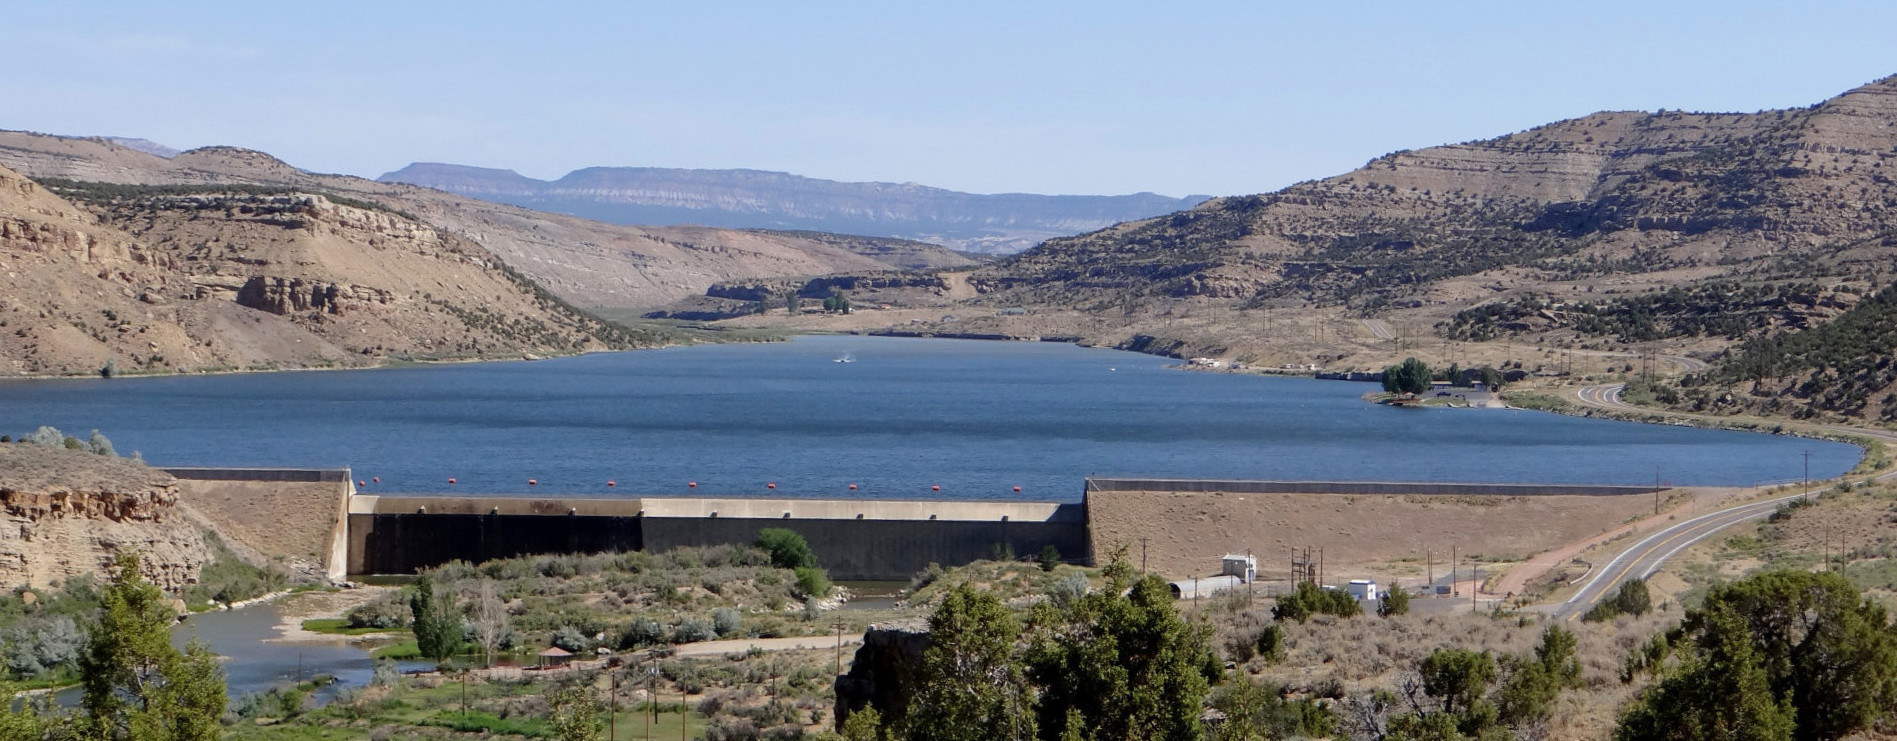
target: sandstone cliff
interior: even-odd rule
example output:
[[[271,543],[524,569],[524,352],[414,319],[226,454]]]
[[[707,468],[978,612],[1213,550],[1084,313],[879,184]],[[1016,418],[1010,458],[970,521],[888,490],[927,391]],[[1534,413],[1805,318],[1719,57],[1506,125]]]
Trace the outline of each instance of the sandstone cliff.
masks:
[[[631,346],[637,341],[619,328],[573,310],[511,270],[474,243],[374,204],[284,188],[107,188],[90,184],[60,183],[56,192],[0,167],[0,374],[87,374],[114,365],[119,373],[292,367],[343,367],[379,363],[384,357],[453,358],[560,354]]]
[[[174,592],[197,580],[201,570],[213,557],[200,532],[179,506],[177,486],[172,477],[135,461],[37,445],[0,443],[0,585],[45,589],[78,575],[103,575],[118,551],[131,549],[144,555],[146,576],[163,589]]]

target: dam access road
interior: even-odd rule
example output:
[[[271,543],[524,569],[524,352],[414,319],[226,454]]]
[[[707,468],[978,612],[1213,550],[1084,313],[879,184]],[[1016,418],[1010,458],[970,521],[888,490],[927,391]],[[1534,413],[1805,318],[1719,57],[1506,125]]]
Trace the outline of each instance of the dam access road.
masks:
[[[1552,614],[1559,620],[1571,620],[1583,614],[1630,579],[1646,579],[1687,548],[1738,525],[1767,517],[1785,503],[1804,496],[1822,496],[1823,482],[1812,482],[1818,492],[1807,491],[1739,505],[1688,519],[1655,532],[1625,549],[1600,569],[1573,595],[1553,608]],[[1626,384],[1616,383],[1583,387],[1573,391],[1573,398],[1582,405],[1611,411],[1661,415],[1704,421],[1718,419],[1710,416],[1648,409],[1630,404],[1621,399]],[[1799,425],[1808,431],[1824,434],[1866,437],[1897,445],[1897,433],[1838,425]],[[1897,469],[1862,477],[1861,482],[1897,482]]]

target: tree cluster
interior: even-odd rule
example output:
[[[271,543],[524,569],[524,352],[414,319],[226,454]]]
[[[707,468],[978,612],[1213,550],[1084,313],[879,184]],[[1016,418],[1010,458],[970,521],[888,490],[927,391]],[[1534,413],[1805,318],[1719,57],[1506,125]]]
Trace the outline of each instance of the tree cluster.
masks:
[[[1631,659],[1628,680],[1648,671],[1660,675],[1623,715],[1616,733],[1616,741],[1742,739],[1750,741],[1831,741],[1863,731],[1897,713],[1897,632],[1884,608],[1837,574],[1777,571],[1717,587],[1666,636]]]
[[[1652,605],[1650,592],[1644,580],[1640,579],[1632,579],[1622,583],[1614,595],[1603,600],[1583,615],[1583,619],[1590,622],[1598,622],[1610,620],[1622,614],[1641,616],[1651,610]]]
[[[1415,677],[1404,683],[1399,693],[1381,691],[1353,702],[1352,720],[1361,734],[1386,741],[1457,741],[1463,739],[1510,739],[1520,734],[1532,737],[1551,715],[1553,705],[1561,692],[1580,685],[1580,665],[1575,656],[1576,636],[1557,625],[1546,630],[1539,645],[1529,657],[1503,656],[1457,648],[1438,648],[1419,664]]]
[[[182,652],[172,645],[169,629],[176,616],[161,591],[142,577],[138,555],[122,552],[114,561],[108,582],[100,594],[100,607],[77,658],[82,700],[77,712],[64,714],[26,704],[16,708],[13,702],[0,703],[0,739],[7,741],[38,741],[42,739],[208,741],[221,737],[221,722],[228,704],[223,670],[216,656],[194,639]]]
[[[1433,375],[1427,364],[1413,357],[1405,359],[1402,363],[1390,366],[1384,370],[1382,385],[1387,393],[1414,396],[1427,393],[1432,387]]]
[[[1292,620],[1302,623],[1314,614],[1327,614],[1346,618],[1361,615],[1362,608],[1358,600],[1345,590],[1323,588],[1310,581],[1300,581],[1295,591],[1278,597],[1272,616],[1277,620]]]
[[[1058,606],[1051,601],[1038,604],[1024,624],[993,595],[962,584],[951,591],[930,619],[930,639],[914,695],[904,708],[883,708],[880,718],[887,736],[912,741],[1067,740],[1152,739],[1156,741],[1202,741],[1205,733],[1201,716],[1210,685],[1224,672],[1212,651],[1205,626],[1188,623],[1174,609],[1169,587],[1155,575],[1140,576],[1121,558],[1104,569],[1107,584]],[[859,716],[852,715],[842,725],[861,735]]]

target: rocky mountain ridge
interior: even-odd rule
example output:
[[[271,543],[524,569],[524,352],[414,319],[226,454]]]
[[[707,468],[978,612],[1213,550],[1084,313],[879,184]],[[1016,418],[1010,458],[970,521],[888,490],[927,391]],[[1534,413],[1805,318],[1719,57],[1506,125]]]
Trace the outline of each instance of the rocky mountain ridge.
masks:
[[[883,271],[895,267],[951,267],[975,265],[974,260],[937,246],[892,239],[692,227],[629,227],[492,203],[422,187],[305,172],[264,153],[230,147],[205,147],[166,159],[97,139],[68,138],[21,132],[0,132],[0,164],[33,178],[52,178],[83,182],[160,186],[239,185],[297,189],[355,201],[405,218],[484,249],[568,301],[580,306],[648,307],[699,294],[711,284],[722,280]]]
[[[1266,194],[1215,199],[1190,210],[1057,240],[975,271],[968,280],[982,293],[976,307],[1037,306],[1068,312],[1061,321],[1044,312],[1034,320],[1119,345],[1142,336],[1187,353],[1249,355],[1258,362],[1339,361],[1298,336],[1264,337],[1297,324],[1291,335],[1321,336],[1361,317],[1399,328],[1400,338],[1435,338],[1459,310],[1534,295],[1560,302],[1595,300],[1726,281],[1775,289],[1788,283],[1849,284],[1860,294],[1892,272],[1897,236],[1897,78],[1886,77],[1807,108],[1749,113],[1605,112],[1497,138],[1383,155],[1355,171]],[[1525,326],[1496,337],[1609,350],[1624,344],[1614,337]],[[1680,351],[1717,352],[1730,338],[1696,337]],[[1007,318],[991,318],[970,329],[1006,331]],[[1756,329],[1799,323],[1791,317],[1762,323]]]
[[[760,170],[704,170],[640,167],[596,167],[580,169],[552,181],[529,178],[508,170],[419,162],[381,176],[378,180],[425,186],[484,200],[587,217],[617,224],[691,225],[867,234],[923,241],[975,252],[1014,253],[1050,237],[1064,236],[1186,208],[1207,200],[1203,195],[1174,198],[1148,193],[1111,196],[964,193],[910,183],[842,182]]]

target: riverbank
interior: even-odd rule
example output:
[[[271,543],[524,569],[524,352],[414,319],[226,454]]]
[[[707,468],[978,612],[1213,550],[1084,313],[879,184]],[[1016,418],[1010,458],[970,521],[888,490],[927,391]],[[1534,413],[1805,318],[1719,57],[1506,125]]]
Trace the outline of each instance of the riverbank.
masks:
[[[1878,474],[1882,477],[1896,474],[1886,444],[1897,443],[1897,432],[1835,425],[1816,425],[1789,420],[1754,417],[1721,418],[1682,412],[1634,407],[1618,400],[1618,392],[1614,395],[1616,403],[1591,401],[1587,390],[1611,388],[1619,384],[1609,384],[1566,389],[1553,394],[1545,393],[1548,389],[1525,389],[1503,392],[1504,398],[1514,407],[1586,418],[1596,418],[1637,423],[1789,436],[1854,445],[1862,451],[1858,464],[1844,475]]]

